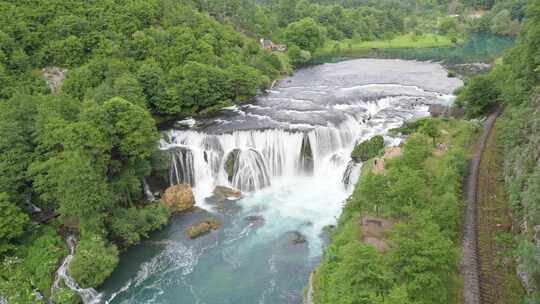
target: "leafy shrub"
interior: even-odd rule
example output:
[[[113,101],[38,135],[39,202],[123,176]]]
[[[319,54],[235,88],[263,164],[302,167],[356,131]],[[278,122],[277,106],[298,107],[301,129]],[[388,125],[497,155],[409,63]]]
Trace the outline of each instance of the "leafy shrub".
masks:
[[[100,235],[87,235],[82,238],[77,245],[74,257],[70,267],[70,275],[84,288],[99,286],[112,272],[118,263],[118,249],[113,245],[108,244]]]
[[[363,141],[362,143],[356,145],[353,150],[351,156],[355,161],[366,161],[371,158],[377,156],[384,147],[384,141],[383,137],[378,135],[371,138],[371,139]]]
[[[171,212],[163,204],[152,204],[141,208],[117,209],[109,220],[109,228],[112,238],[121,242],[122,245],[129,246],[138,243],[141,238],[148,237],[148,233],[152,231],[160,228],[167,223]]]
[[[467,116],[472,117],[477,117],[486,114],[493,106],[497,104],[500,94],[499,90],[494,83],[495,81],[491,75],[480,75],[482,76],[477,76],[469,80],[465,87],[460,91],[456,101],[457,104],[465,106]]]

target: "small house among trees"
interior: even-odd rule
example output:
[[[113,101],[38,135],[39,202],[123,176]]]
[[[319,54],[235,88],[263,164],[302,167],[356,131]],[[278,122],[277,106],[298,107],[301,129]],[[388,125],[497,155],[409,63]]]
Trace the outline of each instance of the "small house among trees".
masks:
[[[261,47],[264,49],[272,51],[284,52],[287,51],[287,46],[283,44],[274,44],[271,40],[263,38],[261,38],[260,41]]]

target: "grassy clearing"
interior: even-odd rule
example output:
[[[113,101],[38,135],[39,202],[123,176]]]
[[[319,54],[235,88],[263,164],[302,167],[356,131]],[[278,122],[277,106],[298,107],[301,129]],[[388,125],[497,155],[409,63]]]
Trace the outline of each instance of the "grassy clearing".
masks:
[[[370,52],[374,49],[399,49],[422,48],[447,47],[451,47],[455,45],[448,36],[432,34],[417,35],[410,33],[397,36],[390,40],[357,41],[349,39],[346,39],[338,42],[336,41],[330,41],[326,43],[324,47],[314,53],[314,59],[331,55],[348,56],[354,57],[355,56],[368,54]],[[458,40],[458,44],[462,42]]]

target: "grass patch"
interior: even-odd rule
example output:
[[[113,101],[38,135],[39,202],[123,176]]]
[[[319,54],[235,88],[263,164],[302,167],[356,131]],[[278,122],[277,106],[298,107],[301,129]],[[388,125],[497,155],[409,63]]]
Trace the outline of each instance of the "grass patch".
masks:
[[[411,33],[400,35],[390,40],[356,41],[351,39],[347,39],[340,41],[328,41],[321,49],[316,51],[313,57],[314,60],[323,57],[327,57],[331,55],[347,57],[352,57],[366,55],[370,53],[374,49],[399,49],[422,48],[447,47],[455,46],[450,37],[441,35],[431,34],[416,35]],[[462,40],[458,40],[458,44],[462,43]]]

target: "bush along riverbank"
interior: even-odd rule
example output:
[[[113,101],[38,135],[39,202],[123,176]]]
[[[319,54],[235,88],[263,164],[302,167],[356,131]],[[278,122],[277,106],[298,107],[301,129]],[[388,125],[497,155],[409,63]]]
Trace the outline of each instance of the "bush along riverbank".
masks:
[[[365,162],[362,175],[352,195],[347,201],[336,230],[331,239],[331,243],[325,251],[321,265],[313,272],[309,294],[312,302],[317,304],[334,303],[435,303],[459,303],[461,286],[458,269],[460,253],[459,232],[463,204],[462,189],[464,174],[477,127],[473,123],[455,120],[444,121],[429,118],[411,126],[410,134],[399,149],[386,149],[385,155]]]

